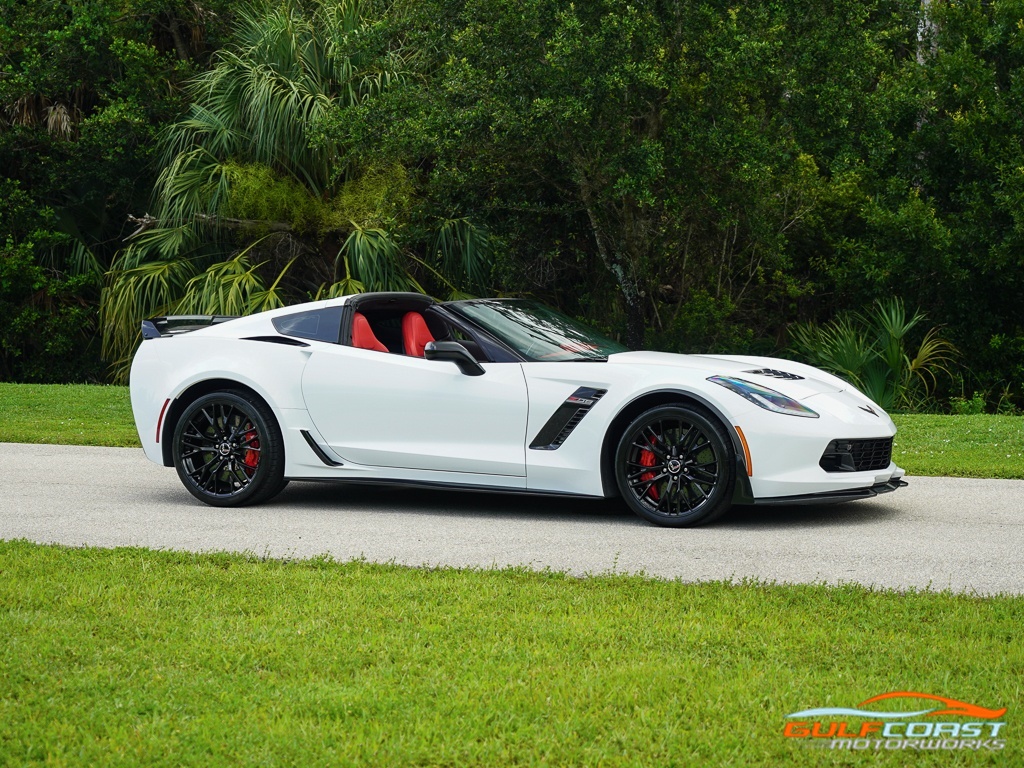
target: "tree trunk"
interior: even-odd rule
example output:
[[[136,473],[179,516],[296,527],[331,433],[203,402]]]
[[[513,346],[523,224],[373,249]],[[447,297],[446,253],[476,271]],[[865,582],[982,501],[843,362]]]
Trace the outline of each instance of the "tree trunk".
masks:
[[[645,331],[645,319],[643,309],[643,294],[631,270],[628,258],[624,257],[620,249],[609,245],[595,214],[587,199],[588,195],[581,188],[586,210],[589,218],[600,258],[607,269],[612,273],[625,303],[627,323],[626,336],[626,345],[632,349],[641,349],[644,343]]]
[[[630,349],[637,350],[644,348],[644,343],[646,327],[645,319],[642,307],[639,303],[630,305],[627,301],[626,307],[627,313],[627,327],[626,344]]]
[[[177,18],[172,15],[170,19],[169,28],[179,60],[183,61],[187,61],[189,57],[188,49],[181,34],[180,23]]]

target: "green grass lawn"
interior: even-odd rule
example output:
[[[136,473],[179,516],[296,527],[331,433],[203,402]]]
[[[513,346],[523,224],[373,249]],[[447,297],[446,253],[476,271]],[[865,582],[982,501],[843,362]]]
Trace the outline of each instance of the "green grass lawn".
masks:
[[[32,385],[0,383],[0,442],[21,442],[119,446],[138,446],[138,439],[133,422],[127,388],[111,386],[65,385]],[[894,454],[896,462],[911,474],[1007,478],[1024,478],[1024,417],[988,415],[956,416],[917,415],[897,415],[895,419],[899,428]]]
[[[1024,597],[984,598],[937,593],[899,594],[852,587],[666,582],[628,576],[575,577],[523,571],[425,570],[361,563],[263,561],[248,556],[65,548],[2,541],[0,558],[0,765],[413,765],[422,766],[597,765],[601,766],[1003,765],[1024,761],[1024,743],[1017,720],[1024,704],[1024,644],[1019,642]],[[853,753],[815,749],[782,735],[787,714],[809,707],[849,706],[894,689],[930,692],[993,708],[1008,707],[1005,750]]]
[[[894,446],[894,460],[912,474],[999,478],[1024,478],[1024,416],[983,415],[949,416],[941,415],[896,415],[894,419],[899,429]]]
[[[139,442],[133,419],[127,387],[84,385],[43,385],[0,383],[0,442],[12,442],[110,446],[138,446]]]

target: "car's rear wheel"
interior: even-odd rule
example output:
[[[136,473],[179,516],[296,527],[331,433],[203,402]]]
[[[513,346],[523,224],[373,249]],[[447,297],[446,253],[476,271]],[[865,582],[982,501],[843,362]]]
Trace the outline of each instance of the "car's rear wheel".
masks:
[[[173,440],[173,460],[182,483],[197,499],[214,506],[241,506],[263,502],[280,492],[285,485],[283,440],[273,413],[262,400],[241,391],[223,391],[204,395],[186,408],[175,428]]]
[[[729,438],[719,421],[708,411],[697,406],[680,404],[655,407],[637,416],[626,429],[619,442],[615,458],[616,481],[626,504],[638,515],[659,525],[674,527],[693,526],[710,522],[725,513],[730,507],[735,481],[735,461]]]

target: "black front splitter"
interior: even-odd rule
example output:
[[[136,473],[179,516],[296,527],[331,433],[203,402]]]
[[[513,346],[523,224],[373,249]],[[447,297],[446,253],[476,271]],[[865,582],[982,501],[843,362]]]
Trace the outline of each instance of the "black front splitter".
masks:
[[[801,495],[755,499],[752,503],[757,506],[769,506],[790,505],[835,503],[872,498],[878,495],[892,492],[909,484],[900,478],[866,488]]]

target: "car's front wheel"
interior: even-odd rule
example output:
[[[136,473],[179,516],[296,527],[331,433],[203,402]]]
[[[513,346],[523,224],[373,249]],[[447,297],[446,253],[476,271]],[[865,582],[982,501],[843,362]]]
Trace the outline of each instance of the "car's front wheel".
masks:
[[[730,508],[735,480],[735,460],[729,437],[717,419],[706,410],[697,406],[680,404],[655,407],[637,416],[627,428],[620,439],[615,457],[616,481],[625,502],[636,514],[661,526],[682,527],[708,523],[724,514]]]
[[[201,397],[187,407],[176,426],[173,439],[173,460],[182,483],[197,499],[214,506],[238,506],[260,503],[279,493],[285,485],[283,440],[274,415],[267,405],[254,396],[238,391],[220,391]]]

